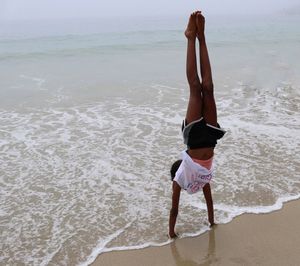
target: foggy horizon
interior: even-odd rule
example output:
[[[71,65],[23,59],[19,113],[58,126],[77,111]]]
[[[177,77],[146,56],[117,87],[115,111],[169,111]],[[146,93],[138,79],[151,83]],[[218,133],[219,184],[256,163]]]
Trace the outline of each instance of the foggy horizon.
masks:
[[[214,16],[244,16],[292,14],[299,14],[300,8],[299,2],[295,0],[286,1],[282,0],[276,1],[266,0],[262,2],[257,0],[249,1],[228,0],[220,5],[216,0],[208,2],[204,1],[201,5],[189,0],[184,3],[175,3],[170,0],[166,0],[162,2],[155,0],[151,2],[142,3],[136,0],[130,0],[126,2],[117,0],[106,3],[104,1],[88,0],[84,2],[81,0],[64,0],[63,2],[58,0],[46,0],[42,2],[37,0],[29,0],[25,2],[21,0],[0,0],[0,20],[14,21],[23,20],[49,20],[72,19],[95,19],[120,18],[159,17],[182,17],[186,16],[194,10],[198,10],[202,9],[205,15]]]

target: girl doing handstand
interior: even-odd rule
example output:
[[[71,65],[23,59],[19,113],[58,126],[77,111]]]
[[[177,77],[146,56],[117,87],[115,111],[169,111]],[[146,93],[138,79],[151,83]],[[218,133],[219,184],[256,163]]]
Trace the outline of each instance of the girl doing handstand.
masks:
[[[172,206],[169,219],[169,237],[174,238],[177,236],[175,232],[175,226],[178,213],[178,210],[181,188],[192,194],[202,189],[206,201],[208,213],[208,219],[212,227],[214,224],[214,214],[213,203],[209,181],[212,179],[212,165],[214,150],[218,139],[222,138],[225,132],[217,123],[217,113],[213,89],[213,85],[210,62],[204,34],[205,19],[199,10],[191,14],[185,34],[187,41],[187,50],[186,73],[190,90],[190,94],[186,117],[183,123],[182,127],[184,142],[187,146],[187,150],[182,153],[182,159],[175,162],[171,168],[171,176],[173,183]],[[198,75],[197,69],[196,50],[196,38],[199,42],[200,52],[200,65],[201,81]]]

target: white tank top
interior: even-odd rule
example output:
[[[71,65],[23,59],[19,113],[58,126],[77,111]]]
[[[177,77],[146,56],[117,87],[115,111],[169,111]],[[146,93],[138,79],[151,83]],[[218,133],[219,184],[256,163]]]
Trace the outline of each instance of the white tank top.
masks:
[[[174,179],[182,189],[186,190],[189,194],[192,194],[197,192],[201,189],[208,183],[211,181],[213,174],[212,168],[209,170],[195,162],[191,158],[186,151],[181,152],[182,158],[182,162],[180,166],[177,171]]]

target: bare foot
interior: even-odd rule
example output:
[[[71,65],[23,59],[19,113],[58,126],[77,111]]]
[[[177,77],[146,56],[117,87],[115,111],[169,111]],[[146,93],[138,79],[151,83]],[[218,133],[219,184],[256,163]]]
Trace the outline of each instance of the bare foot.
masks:
[[[198,12],[196,13],[196,17],[197,33],[197,38],[201,39],[202,38],[204,37],[205,23],[205,17],[200,13],[202,12]]]
[[[185,31],[185,36],[189,39],[197,38],[196,37],[197,32],[196,21],[196,16],[197,12],[193,12],[190,16],[189,21],[187,27]]]

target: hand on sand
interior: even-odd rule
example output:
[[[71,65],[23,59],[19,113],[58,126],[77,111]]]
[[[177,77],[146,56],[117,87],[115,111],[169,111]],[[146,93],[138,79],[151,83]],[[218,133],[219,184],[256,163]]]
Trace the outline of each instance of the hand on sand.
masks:
[[[204,37],[205,25],[205,18],[201,13],[201,11],[197,11],[199,12],[196,12],[196,22],[197,30],[197,34],[196,34],[198,39],[200,39]]]
[[[178,236],[174,231],[173,233],[169,233],[168,235],[170,239],[174,239],[178,238]]]
[[[217,225],[218,224],[212,223],[211,223],[209,227],[211,228],[215,228]]]
[[[197,34],[196,19],[197,12],[198,11],[194,12],[190,15],[189,21],[187,27],[185,31],[185,34],[186,38],[191,39],[195,39]]]
[[[205,221],[204,223],[205,225],[210,227],[211,228],[215,227],[218,225],[214,222]]]

